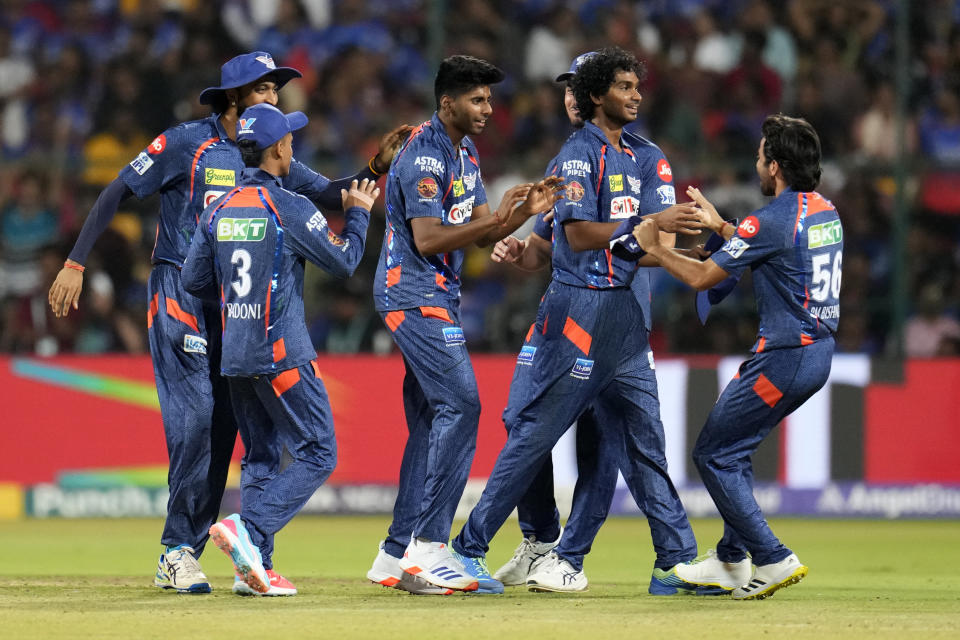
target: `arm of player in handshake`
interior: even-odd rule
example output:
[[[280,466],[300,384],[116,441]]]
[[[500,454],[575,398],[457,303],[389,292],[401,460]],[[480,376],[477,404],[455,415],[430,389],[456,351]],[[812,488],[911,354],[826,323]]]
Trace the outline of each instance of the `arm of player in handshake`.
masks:
[[[308,259],[336,277],[345,278],[353,275],[363,256],[371,209],[380,192],[374,180],[352,181],[349,191],[345,188],[341,193],[341,205],[345,213],[346,221],[343,229],[339,235],[335,234],[324,224],[322,230],[323,237],[317,238],[316,232],[306,231],[307,236],[301,237],[295,234],[292,241],[298,251]],[[306,229],[306,225],[295,225],[298,230]]]
[[[645,220],[638,225],[634,227],[633,234],[640,246],[648,254],[644,258],[650,257],[655,260],[674,277],[698,290],[706,290],[724,280],[729,274],[711,259],[701,261],[685,255],[671,248],[667,248],[660,244],[660,231],[657,223],[652,220]]]
[[[290,173],[283,181],[284,187],[307,197],[317,206],[329,211],[342,211],[342,191],[350,189],[353,182],[360,182],[365,179],[374,182],[388,171],[395,155],[406,137],[413,128],[409,125],[404,124],[385,134],[380,140],[378,153],[370,159],[367,165],[355,175],[334,180],[330,180],[299,162],[292,163]]]
[[[536,233],[530,233],[524,241],[509,235],[496,243],[490,258],[495,262],[512,264],[521,270],[530,271],[537,271],[551,264],[552,248],[551,243]]]
[[[654,214],[643,216],[643,220],[651,220],[661,232],[661,245],[672,247],[675,241],[674,233],[681,233],[687,235],[695,235],[700,233],[700,229],[703,225],[698,210],[693,203],[680,203]],[[623,222],[598,222],[582,220],[572,220],[565,223],[564,228],[569,245],[573,251],[608,249],[611,236]],[[639,263],[640,266],[659,266],[645,256]]]
[[[66,317],[71,306],[78,310],[78,302],[83,283],[83,267],[95,242],[113,218],[121,203],[134,194],[122,179],[118,177],[102,191],[83,224],[78,238],[63,267],[52,284],[48,294],[48,300],[55,317]]]

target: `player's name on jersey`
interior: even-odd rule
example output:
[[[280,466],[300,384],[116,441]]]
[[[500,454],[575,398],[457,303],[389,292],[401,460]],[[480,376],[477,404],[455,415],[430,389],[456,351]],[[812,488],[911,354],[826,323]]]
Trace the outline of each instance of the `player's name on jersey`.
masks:
[[[226,303],[225,307],[226,313],[226,317],[232,319],[262,319],[262,305],[249,303]]]
[[[839,308],[839,304],[834,305],[822,306],[813,306],[809,308],[810,315],[815,318],[824,319],[834,319],[839,318],[840,313]]]

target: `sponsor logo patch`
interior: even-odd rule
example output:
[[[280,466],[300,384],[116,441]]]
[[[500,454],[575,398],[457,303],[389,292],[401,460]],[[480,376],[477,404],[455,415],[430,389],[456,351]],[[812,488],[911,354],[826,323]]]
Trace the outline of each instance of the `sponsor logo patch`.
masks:
[[[459,224],[469,220],[472,214],[472,210],[475,197],[471,196],[465,200],[453,206],[448,215],[448,221],[452,224]]]
[[[673,177],[672,174],[672,170],[669,164],[666,159],[660,159],[657,164],[657,173],[661,180],[665,182],[672,182]]]
[[[658,187],[656,191],[660,198],[661,204],[667,204],[671,205],[676,204],[675,188],[671,185],[663,185]]]
[[[631,196],[620,196],[612,199],[611,204],[611,211],[610,215],[611,219],[620,219],[627,218],[639,212],[639,201]]]
[[[130,164],[131,168],[138,174],[142,176],[150,169],[154,163],[153,159],[145,152],[141,152]]]
[[[206,168],[204,174],[204,178],[205,184],[221,186],[235,186],[235,171],[233,170],[210,168]]]
[[[808,248],[812,249],[837,244],[842,241],[843,237],[842,226],[839,220],[829,222],[811,226],[808,231]]]
[[[585,193],[584,187],[578,181],[572,181],[566,185],[565,190],[566,200],[573,202],[579,202],[583,197]]]
[[[166,139],[164,134],[160,134],[151,142],[146,151],[150,154],[159,154],[163,152],[165,148],[166,143]]]
[[[517,359],[517,365],[531,365],[535,355],[537,348],[533,346],[525,345],[521,349]]]
[[[567,176],[574,175],[585,178],[589,174],[591,173],[591,167],[589,162],[581,160],[566,160],[561,166],[561,172]]]
[[[314,231],[326,227],[327,222],[324,216],[320,211],[316,211],[311,217],[306,224],[307,230]]]
[[[741,238],[734,236],[723,245],[722,250],[730,255],[734,258],[739,258],[750,246]]]
[[[342,247],[346,245],[345,240],[336,234],[331,230],[327,229],[327,238],[329,242],[335,246]]]
[[[617,174],[608,176],[609,188],[611,192],[617,192],[622,191],[624,187],[623,178],[623,174]]]
[[[640,193],[642,186],[642,179],[627,175],[627,180],[630,187],[632,193]]]
[[[750,238],[756,235],[759,230],[759,222],[757,218],[751,215],[744,219],[737,228],[739,235],[744,238]]]
[[[238,134],[249,134],[253,133],[252,127],[255,122],[256,118],[242,118],[238,120],[238,124],[240,125],[240,129],[238,130]]]
[[[570,374],[573,377],[584,380],[588,379],[591,375],[594,362],[595,361],[578,357],[573,367]]]
[[[444,166],[442,162],[434,157],[426,156],[418,156],[414,162],[415,165],[422,171],[429,171],[441,174],[444,172]]]
[[[207,341],[201,337],[187,334],[184,338],[183,350],[188,353],[194,353],[207,354]]]
[[[226,192],[212,190],[208,190],[204,192],[203,199],[203,206],[206,207],[208,206],[218,198],[222,196]]]
[[[445,327],[443,330],[444,339],[447,346],[453,346],[460,345],[465,343],[465,339],[463,331],[461,327]]]
[[[452,187],[453,195],[456,197],[462,196],[465,192],[463,180],[456,180],[452,182]]]
[[[221,218],[217,223],[217,241],[262,241],[265,237],[267,222],[267,218],[242,218],[238,219],[228,218]]]
[[[436,180],[432,177],[422,177],[417,184],[417,191],[422,198],[429,199],[435,198],[439,190]]]

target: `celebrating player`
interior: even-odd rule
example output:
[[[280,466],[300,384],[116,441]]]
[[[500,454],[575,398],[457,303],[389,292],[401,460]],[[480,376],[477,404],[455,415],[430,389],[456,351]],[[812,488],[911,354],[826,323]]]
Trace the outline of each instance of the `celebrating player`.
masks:
[[[506,585],[529,585],[534,590],[564,591],[585,589],[588,582],[582,569],[583,560],[607,515],[615,490],[621,453],[617,441],[598,427],[596,411],[590,406],[577,418],[576,449],[578,476],[574,491],[571,512],[561,540],[559,515],[554,497],[552,458],[548,457],[517,506],[520,526],[524,537],[511,559],[493,575]],[[697,215],[671,206],[675,202],[672,174],[663,154],[651,141],[622,130],[622,138],[636,154],[643,176],[637,196],[641,213],[655,219],[661,228],[689,234],[699,233],[700,222]],[[552,251],[552,215],[540,214],[532,232],[522,242],[511,235],[497,243],[491,259],[513,263],[522,269],[533,270],[549,265]],[[557,76],[557,82],[566,82],[564,102],[566,112],[573,126],[583,127],[572,89],[572,79],[582,62],[596,52],[591,52],[577,57],[572,63],[569,71]],[[636,302],[640,305],[647,331],[651,325],[649,273],[643,269],[637,273],[630,284]],[[685,592],[683,586],[663,585],[654,576],[651,580],[651,591],[659,595],[670,595]],[[573,580],[565,580],[558,558],[563,558],[576,572]],[[663,433],[658,410],[650,412],[652,432]],[[661,240],[670,247],[676,236],[664,233]],[[655,439],[650,441],[656,455],[664,455]],[[553,176],[559,168],[553,160],[546,173]]]
[[[193,295],[219,301],[223,312],[222,374],[226,378],[245,450],[242,472],[242,514],[233,514],[209,529],[216,546],[231,556],[236,572],[234,594],[293,595],[296,587],[272,569],[273,536],[296,514],[335,468],[336,448],[331,410],[304,318],[302,295],[305,259],[338,277],[350,277],[362,257],[371,206],[380,192],[373,180],[354,181],[341,198],[347,221],[340,236],[329,230],[326,220],[309,199],[282,188],[281,178],[289,173],[292,157],[292,132],[307,125],[307,117],[299,111],[286,115],[270,104],[258,104],[247,109],[238,131],[238,142],[246,168],[238,185],[204,211],[181,274],[184,288]],[[281,459],[285,446],[293,461],[281,471]]]
[[[724,534],[715,552],[699,562],[677,567],[677,575],[691,583],[733,588],[733,599],[762,599],[804,578],[809,570],[772,532],[753,495],[752,453],[772,429],[824,385],[829,375],[838,320],[844,232],[835,207],[815,191],[821,174],[819,138],[807,121],[776,114],[764,120],[756,165],[762,193],[776,199],[742,220],[737,228],[722,220],[712,205],[695,187],[687,191],[703,209],[704,222],[727,240],[723,247],[704,262],[678,255],[661,245],[656,228],[648,222],[640,223],[633,232],[641,247],[677,278],[701,291],[751,267],[760,321],[759,335],[751,358],[744,362],[713,408],[696,443],[692,458],[724,521]],[[748,584],[738,584],[737,576],[752,564],[754,569]]]
[[[450,553],[447,544],[456,507],[466,483],[475,448],[480,410],[478,392],[459,317],[460,276],[466,245],[490,245],[518,228],[530,216],[550,209],[559,197],[559,178],[549,178],[534,184],[521,184],[507,190],[497,210],[491,214],[471,135],[481,134],[492,112],[490,86],[504,79],[503,71],[483,60],[462,55],[443,59],[435,80],[436,113],[411,134],[391,168],[386,187],[387,224],[374,287],[375,304],[404,358],[403,402],[409,432],[401,466],[398,495],[389,531],[367,576],[373,582],[408,589],[411,576],[431,576],[430,585],[410,587],[421,593],[445,593],[451,590],[485,590],[489,572],[461,565]]]
[[[200,94],[200,103],[213,106],[211,117],[178,125],[157,136],[101,193],[84,224],[73,249],[49,291],[48,300],[56,316],[65,317],[72,306],[76,310],[83,282],[83,265],[93,245],[125,199],[160,193],[160,212],[149,283],[148,334],[169,458],[167,516],[161,542],[165,547],[157,567],[155,585],[180,592],[207,593],[211,588],[197,561],[206,542],[210,526],[216,521],[237,433],[226,384],[220,377],[220,310],[218,305],[204,303],[182,290],[180,270],[203,207],[233,188],[244,165],[235,141],[238,122],[242,124],[245,109],[260,103],[277,104],[278,92],[288,80],[302,76],[296,69],[276,66],[270,54],[258,51],[234,57],[222,66],[220,86],[207,88]],[[408,127],[400,127],[382,137],[378,153],[358,175],[332,182],[294,160],[283,187],[310,197],[317,205],[334,210],[341,208],[340,191],[354,179],[374,179],[387,168]]]
[[[585,126],[568,138],[555,162],[566,185],[566,198],[556,206],[552,279],[518,359],[504,419],[509,434],[480,499],[452,546],[466,563],[482,560],[491,540],[525,492],[558,439],[586,408],[596,401],[600,427],[614,441],[626,443],[620,465],[626,481],[639,505],[647,513],[658,554],[651,590],[687,587],[670,571],[673,566],[696,557],[696,544],[688,519],[667,472],[656,387],[644,313],[630,288],[638,264],[610,253],[609,237],[624,219],[640,212],[638,197],[645,177],[637,153],[621,136],[623,126],[636,119],[641,98],[638,88],[643,67],[634,56],[620,49],[610,47],[584,60],[573,78],[573,92]],[[558,590],[577,590],[586,587],[582,571],[564,556],[564,541],[539,568],[536,575],[550,574],[543,587]],[[691,205],[674,205],[687,214],[697,211]]]

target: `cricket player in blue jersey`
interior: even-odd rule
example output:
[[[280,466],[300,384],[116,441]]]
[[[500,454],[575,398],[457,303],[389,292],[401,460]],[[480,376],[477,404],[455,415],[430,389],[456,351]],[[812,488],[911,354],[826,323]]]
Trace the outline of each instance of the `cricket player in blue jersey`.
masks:
[[[362,257],[371,207],[379,192],[373,179],[355,183],[341,195],[346,224],[339,235],[330,231],[325,217],[309,199],[283,188],[281,178],[289,174],[292,158],[292,132],[307,125],[307,117],[299,111],[286,115],[270,104],[259,104],[246,109],[237,136],[245,167],[236,186],[205,209],[182,269],[183,288],[196,296],[219,301],[223,322],[222,375],[226,378],[245,451],[242,469],[242,514],[233,514],[209,528],[215,544],[232,558],[236,573],[235,594],[295,595],[295,586],[272,569],[274,535],[293,517],[333,471],[336,461],[336,446],[330,405],[304,318],[302,291],[305,265],[307,259],[338,278],[351,276]],[[285,446],[293,461],[281,471],[281,458]]]
[[[723,221],[699,190],[691,188],[688,193],[702,207],[704,222],[727,241],[703,263],[677,254],[660,244],[656,228],[646,221],[633,228],[636,241],[672,275],[699,290],[705,290],[731,275],[739,275],[747,268],[751,268],[761,328],[751,358],[744,362],[713,408],[694,447],[693,460],[723,519],[725,532],[715,551],[694,563],[677,567],[676,574],[687,582],[731,588],[733,599],[763,599],[807,576],[808,569],[773,533],[753,495],[752,454],[772,429],[825,384],[830,372],[839,315],[843,246],[843,228],[835,206],[815,191],[821,174],[819,138],[807,121],[776,114],[764,120],[756,165],[762,193],[775,199],[743,219],[737,227]],[[752,566],[752,577],[746,585],[731,577]]]
[[[543,298],[536,319],[519,354],[504,419],[509,434],[480,499],[452,546],[464,565],[482,562],[490,541],[530,486],[558,439],[585,409],[594,404],[601,419],[596,422],[622,453],[619,466],[637,503],[648,516],[657,556],[650,592],[690,588],[670,572],[675,565],[696,557],[696,543],[683,507],[667,472],[656,385],[644,311],[630,287],[638,262],[615,255],[609,250],[609,237],[622,221],[640,213],[640,196],[645,175],[638,153],[621,136],[623,126],[636,119],[641,98],[638,88],[643,69],[634,56],[616,47],[599,51],[582,62],[573,80],[573,91],[584,126],[567,140],[557,158],[558,173],[565,183],[565,199],[556,206],[553,246],[553,278]],[[581,567],[575,567],[562,539],[534,575],[552,574],[541,586],[548,590],[577,591],[587,586]],[[675,205],[690,214],[696,211],[691,205]]]
[[[83,281],[83,266],[94,244],[125,199],[160,193],[160,210],[149,284],[148,334],[169,458],[167,517],[161,539],[165,548],[158,563],[154,582],[158,587],[193,593],[208,593],[211,588],[197,561],[206,542],[209,528],[217,519],[237,432],[226,384],[220,377],[220,311],[217,306],[202,302],[182,289],[180,269],[203,208],[235,186],[244,166],[235,140],[238,124],[243,122],[245,109],[259,103],[277,104],[279,88],[301,74],[293,68],[277,67],[269,53],[258,51],[234,57],[221,67],[221,85],[203,90],[199,101],[214,108],[210,117],[177,125],[160,134],[103,190],[83,225],[78,240],[49,291],[49,301],[56,316],[65,317],[71,307],[77,308]],[[306,196],[327,210],[340,210],[340,190],[356,179],[374,180],[388,165],[408,128],[402,126],[382,137],[379,152],[358,175],[332,182],[294,159],[283,186]]]
[[[490,86],[505,78],[502,71],[490,63],[470,56],[452,56],[442,61],[435,80],[436,113],[413,131],[391,166],[386,185],[386,229],[374,286],[375,304],[403,356],[406,371],[402,392],[409,435],[402,461],[393,521],[367,576],[374,583],[403,588],[404,576],[421,576],[442,592],[484,589],[478,578],[451,555],[447,544],[456,507],[464,489],[475,450],[480,407],[476,383],[459,318],[460,277],[466,245],[490,245],[518,228],[528,217],[550,209],[559,197],[560,181],[556,177],[508,189],[495,213],[490,211],[472,136],[482,132],[492,112]]]
[[[578,477],[574,490],[571,513],[562,531],[554,497],[552,460],[549,456],[517,506],[520,527],[524,537],[510,561],[494,573],[494,578],[507,585],[527,585],[536,590],[564,590],[568,587],[586,587],[586,576],[581,572],[576,583],[557,581],[556,562],[544,566],[550,571],[538,572],[543,561],[554,558],[549,554],[560,542],[561,530],[564,538],[562,552],[572,565],[582,569],[583,559],[606,518],[616,486],[620,457],[617,439],[607,437],[597,424],[597,414],[591,406],[578,417],[576,431],[576,454]],[[659,228],[689,234],[697,234],[701,225],[696,214],[669,207],[676,202],[669,164],[661,165],[664,155],[652,142],[624,130],[621,137],[636,153],[644,174],[638,198],[640,214],[656,218]],[[532,233],[522,241],[510,235],[495,246],[492,259],[498,262],[510,262],[525,270],[537,270],[550,264],[553,234],[552,215],[542,214],[537,217]],[[568,72],[559,75],[555,81],[566,83],[564,106],[571,123],[578,128],[583,126],[573,93],[571,80],[582,62],[596,52],[589,52],[574,59]],[[638,272],[631,283],[631,289],[644,314],[645,326],[650,330],[650,296],[649,275],[645,269]],[[672,246],[675,235],[664,233],[662,239],[665,245]],[[548,167],[547,175],[554,175],[559,170],[554,159]],[[662,430],[662,425],[658,422],[649,426],[655,430]],[[672,593],[684,593],[683,589],[671,588]],[[650,416],[660,419],[658,411]]]

